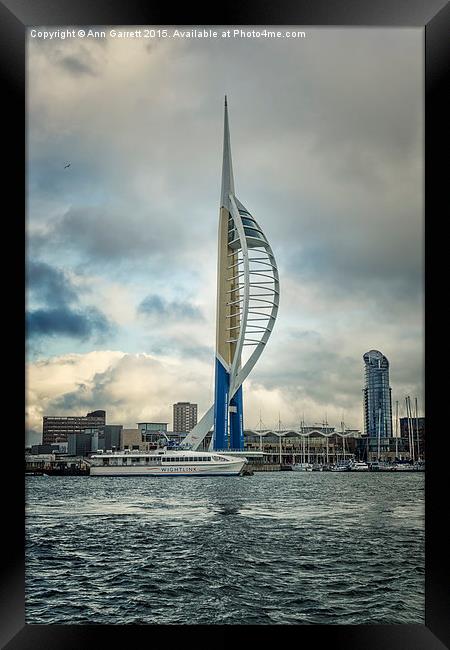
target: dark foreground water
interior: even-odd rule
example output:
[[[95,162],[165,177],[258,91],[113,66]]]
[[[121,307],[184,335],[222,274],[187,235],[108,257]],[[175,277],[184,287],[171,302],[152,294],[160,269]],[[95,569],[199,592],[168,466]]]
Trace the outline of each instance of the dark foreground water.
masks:
[[[424,623],[424,475],[274,472],[245,477],[176,478],[124,477],[27,477],[26,558],[26,622],[46,624],[315,624]]]

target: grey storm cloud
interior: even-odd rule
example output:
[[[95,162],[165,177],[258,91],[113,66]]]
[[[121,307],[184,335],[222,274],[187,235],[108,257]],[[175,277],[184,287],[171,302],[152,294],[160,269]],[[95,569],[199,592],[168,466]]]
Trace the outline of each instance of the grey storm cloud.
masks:
[[[64,272],[40,260],[29,260],[26,266],[26,274],[28,290],[33,293],[35,297],[49,304],[56,305],[62,305],[78,300],[77,290],[72,284]]]
[[[92,39],[88,46],[80,39],[69,39],[63,42],[57,39],[47,39],[42,42],[40,50],[54,66],[61,68],[65,73],[76,78],[86,75],[96,77],[101,74],[102,66],[104,62],[103,50],[105,49],[105,42],[100,39]],[[31,41],[31,47],[33,47],[33,41]]]
[[[46,336],[67,336],[83,340],[95,335],[101,337],[111,333],[114,327],[107,317],[95,306],[79,306],[79,291],[63,271],[39,260],[30,260],[26,267],[27,285],[30,301],[42,304],[37,308],[29,308],[26,315],[26,331],[28,339],[34,339]]]
[[[75,390],[64,394],[59,397],[52,400],[50,408],[54,412],[70,412],[79,409],[88,411],[98,407],[95,405],[108,403],[109,399],[106,398],[106,392],[105,392],[100,378],[99,386],[94,382],[94,388],[89,387],[83,383],[77,383]]]
[[[94,206],[95,207],[71,208],[61,218],[54,222],[49,234],[50,238],[68,247],[82,252],[85,258],[100,260],[116,259],[133,256],[157,254],[159,249],[157,231],[144,227],[144,219],[140,220],[135,216],[118,213],[116,209],[105,210]]]
[[[171,321],[175,319],[200,321],[205,319],[199,308],[187,302],[179,301],[170,302],[157,295],[151,294],[144,298],[138,307],[138,312],[146,316],[152,316],[157,318],[166,319]]]
[[[66,56],[61,58],[58,62],[65,69],[76,76],[86,74],[96,76],[96,73],[89,63],[83,61],[73,56]]]
[[[29,338],[62,335],[82,339],[86,339],[96,334],[105,335],[111,331],[111,325],[107,318],[95,307],[88,307],[82,310],[75,310],[67,306],[59,308],[37,309],[28,312],[26,322],[26,330]]]

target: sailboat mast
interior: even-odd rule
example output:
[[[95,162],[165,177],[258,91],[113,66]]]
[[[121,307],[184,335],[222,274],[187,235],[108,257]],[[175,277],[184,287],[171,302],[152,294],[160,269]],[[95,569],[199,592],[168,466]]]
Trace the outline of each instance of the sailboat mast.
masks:
[[[416,432],[417,452],[417,460],[421,459],[420,458],[419,436],[418,412],[418,404],[417,397],[415,397],[415,408],[416,428]]]
[[[305,457],[306,451],[306,441],[304,432],[304,428],[302,427],[302,463],[304,464],[306,459],[306,455]]]
[[[343,455],[343,460],[345,463],[346,455],[345,444],[344,425],[344,421],[342,417],[341,424],[342,441]]]
[[[282,455],[281,436],[281,425],[280,414],[279,412],[278,424],[279,442],[279,455],[280,467],[282,463]]]
[[[414,433],[413,418],[413,416],[411,402],[410,396],[408,396],[409,412],[410,413],[411,429],[412,446],[413,454],[413,463],[416,460],[415,455]]]
[[[260,451],[262,451],[262,424],[261,413],[261,409],[260,411],[259,423],[260,445]]]
[[[396,418],[395,425],[396,443],[396,458],[398,458],[398,400],[396,400]]]
[[[411,418],[410,403],[410,397],[407,395],[406,400],[407,420],[408,426],[409,448],[410,454],[410,458],[414,463],[415,458],[414,449],[414,444]]]
[[[405,398],[406,413],[407,423],[408,437],[409,457],[410,461],[412,457],[411,448],[411,440],[409,423],[408,416],[408,401],[406,396]]]

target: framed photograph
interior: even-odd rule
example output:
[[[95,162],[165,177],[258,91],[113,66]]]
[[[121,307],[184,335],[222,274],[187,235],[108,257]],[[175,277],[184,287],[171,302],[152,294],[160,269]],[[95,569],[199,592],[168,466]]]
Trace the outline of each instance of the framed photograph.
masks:
[[[15,460],[7,463],[8,561],[2,587],[2,648],[91,647],[100,643],[138,641],[216,643],[216,635],[230,642],[276,642],[280,632],[295,643],[329,643],[347,648],[446,648],[449,643],[446,539],[442,514],[446,496],[434,377],[425,376],[425,329],[429,333],[424,260],[430,260],[427,224],[440,209],[443,176],[437,164],[445,116],[443,95],[449,11],[445,2],[327,4],[245,8],[215,16],[194,11],[171,17],[161,8],[106,3],[27,7],[11,0],[1,4],[2,53],[11,175],[12,214],[18,215],[16,265],[24,252],[26,439],[5,432],[7,457],[11,438],[14,459],[25,452],[25,482]]]

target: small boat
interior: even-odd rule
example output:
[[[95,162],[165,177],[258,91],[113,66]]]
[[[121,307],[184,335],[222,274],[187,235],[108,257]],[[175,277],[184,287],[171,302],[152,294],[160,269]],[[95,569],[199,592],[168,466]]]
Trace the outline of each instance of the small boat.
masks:
[[[333,472],[346,472],[350,471],[350,467],[349,463],[339,463],[333,466],[332,466],[330,471]]]
[[[352,463],[351,463],[349,467],[350,471],[367,471],[369,470],[369,466],[366,462],[360,461],[356,461]]]
[[[398,463],[393,467],[395,467],[395,471],[416,471],[413,465],[412,465],[408,463]]]
[[[313,465],[310,463],[305,463],[307,462],[303,463],[296,463],[292,465],[292,470],[295,471],[313,471]]]
[[[371,471],[386,472],[395,471],[395,465],[389,463],[379,462],[375,462],[371,464],[370,469]]]

